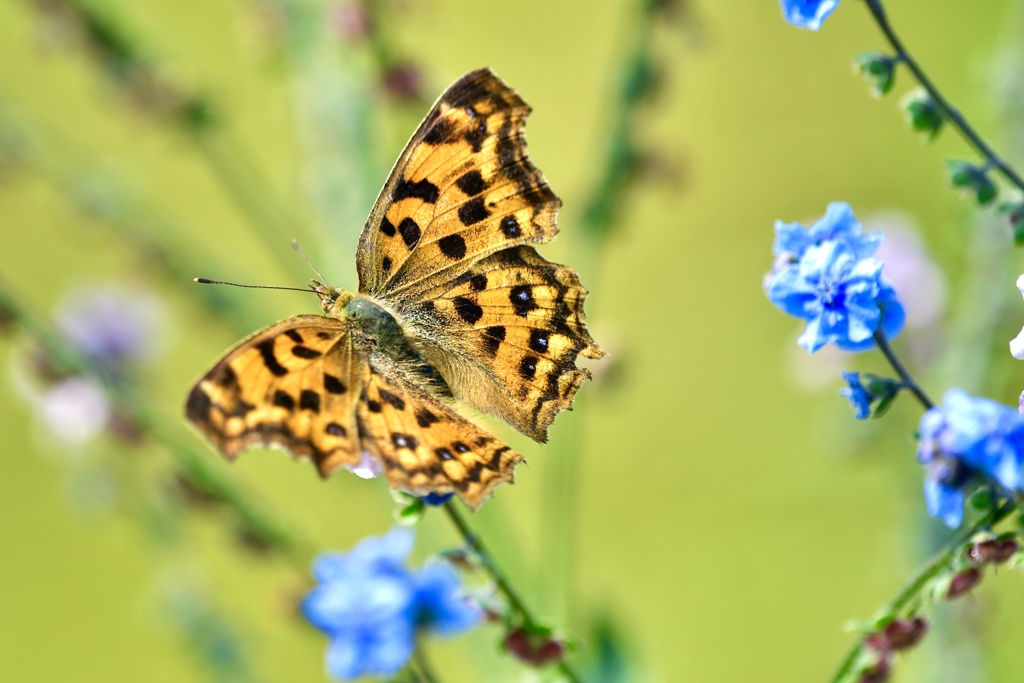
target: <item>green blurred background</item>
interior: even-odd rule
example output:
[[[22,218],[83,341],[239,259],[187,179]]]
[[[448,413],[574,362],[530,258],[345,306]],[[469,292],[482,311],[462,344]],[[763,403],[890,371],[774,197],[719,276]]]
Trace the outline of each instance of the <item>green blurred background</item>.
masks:
[[[610,234],[599,248],[583,234],[583,214],[602,173],[619,100],[616,94],[642,19],[636,2],[394,0],[377,4],[388,49],[419,68],[425,101],[401,102],[380,92],[373,47],[343,35],[345,4],[243,0],[108,0],[96,6],[134,37],[163,75],[216,105],[217,132],[192,135],[130,101],[79,46],[57,3],[0,2],[0,102],[5,160],[0,166],[0,273],[41,317],[72,291],[112,282],[151,292],[165,307],[160,360],[142,371],[147,397],[221,473],[240,483],[319,548],[343,548],[391,526],[392,503],[383,485],[342,474],[327,482],[279,453],[254,452],[229,465],[182,425],[181,403],[192,380],[247,328],[318,308],[310,298],[279,292],[221,292],[237,318],[210,314],[192,275],[301,287],[310,274],[288,246],[294,236],[335,285],[353,286],[355,239],[389,165],[437,92],[466,71],[489,64],[534,107],[527,131],[531,154],[564,202],[561,237],[541,253],[581,270],[594,335],[611,353],[542,447],[488,421],[530,460],[473,520],[529,600],[593,652],[593,624],[611,620],[639,681],[826,681],[852,641],[843,624],[887,602],[945,532],[926,519],[911,436],[920,412],[907,400],[881,422],[855,423],[839,392],[838,369],[885,369],[876,356],[807,358],[794,346],[799,324],[770,307],[760,287],[770,265],[773,221],[813,221],[830,201],[847,200],[862,219],[897,209],[911,223],[948,281],[944,313],[900,341],[935,396],[954,383],[1014,404],[1024,373],[1006,362],[1005,345],[1024,319],[1013,281],[1021,268],[1001,225],[945,188],[944,159],[971,157],[951,131],[928,147],[908,131],[895,104],[910,82],[901,71],[896,94],[877,102],[849,68],[854,53],[884,47],[861,2],[847,0],[817,34],[784,24],[776,0],[702,2],[667,8],[643,42],[658,70],[657,88],[631,119],[631,135],[646,160],[624,193]],[[306,580],[300,567],[241,547],[224,512],[168,507],[163,501],[174,462],[157,442],[129,448],[109,436],[74,454],[46,433],[12,381],[0,382],[0,539],[0,681],[322,681],[324,639],[289,613]],[[892,22],[943,89],[1012,162],[1024,161],[1024,107],[1016,90],[1024,79],[1024,3],[1013,1],[902,0],[890,7]],[[896,673],[902,681],[1003,681],[1020,679],[1023,591],[1018,573],[993,576],[970,599],[938,610],[934,635]],[[498,629],[431,646],[435,667],[446,681],[537,680],[495,651]],[[151,230],[181,256],[187,275],[172,283],[134,243],[133,228]],[[458,543],[445,519],[428,513],[416,545],[419,558]],[[26,341],[10,335],[0,340],[5,375],[25,374]],[[240,207],[219,177],[270,184]]]

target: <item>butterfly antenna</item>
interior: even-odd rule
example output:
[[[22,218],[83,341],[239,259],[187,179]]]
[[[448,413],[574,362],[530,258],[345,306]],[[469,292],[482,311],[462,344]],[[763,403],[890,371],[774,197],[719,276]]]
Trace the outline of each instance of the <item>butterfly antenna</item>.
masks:
[[[196,277],[193,281],[202,284],[213,284],[226,285],[244,288],[259,288],[305,292],[315,292],[315,290],[280,286],[251,285],[220,281],[211,280],[206,278]]]
[[[296,240],[292,240],[293,249],[304,259],[307,264],[320,279],[320,281],[329,286],[330,286],[326,279],[311,262],[304,253]]]

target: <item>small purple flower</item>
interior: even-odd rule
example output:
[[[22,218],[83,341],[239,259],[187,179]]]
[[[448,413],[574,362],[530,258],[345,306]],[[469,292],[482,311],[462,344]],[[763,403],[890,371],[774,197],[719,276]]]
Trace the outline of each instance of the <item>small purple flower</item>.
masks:
[[[410,530],[398,527],[385,536],[365,539],[348,553],[332,553],[323,555],[314,562],[313,575],[319,583],[302,602],[302,612],[310,623],[328,635],[330,642],[327,657],[327,669],[336,679],[347,680],[370,675],[385,676],[394,674],[402,668],[414,652],[417,630],[426,629],[442,635],[451,635],[471,628],[481,621],[481,612],[476,606],[464,599],[458,576],[449,566],[438,563],[430,564],[415,572],[406,567],[405,561],[412,547],[413,535]]]
[[[838,6],[840,0],[781,0],[782,9],[786,20],[796,27],[805,28],[816,31],[820,28],[822,23]]]
[[[162,319],[162,308],[157,300],[150,296],[133,292],[114,286],[106,286],[77,292],[63,301],[56,315],[60,331],[81,353],[110,370],[120,372],[126,364],[152,358],[158,349]]]
[[[962,503],[967,487],[984,479],[999,486],[1004,492],[1019,492],[1024,490],[1024,420],[1017,410],[988,399],[973,397],[958,389],[952,389],[945,394],[942,404],[927,411],[922,418],[919,429],[918,460],[927,466],[925,492],[930,514],[941,518],[949,527],[958,526],[962,518]]]
[[[875,398],[861,382],[860,373],[843,371],[842,376],[847,386],[840,391],[841,396],[847,398],[855,410],[855,415],[856,419],[861,420],[868,418],[871,414],[871,403]]]

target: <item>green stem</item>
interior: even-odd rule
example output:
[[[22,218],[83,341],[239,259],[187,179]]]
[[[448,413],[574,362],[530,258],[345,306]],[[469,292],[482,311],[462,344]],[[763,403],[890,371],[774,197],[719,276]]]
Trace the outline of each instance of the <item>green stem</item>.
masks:
[[[504,595],[510,606],[518,615],[528,629],[540,625],[522,599],[517,591],[506,577],[494,558],[487,550],[479,536],[472,531],[454,503],[450,501],[443,506],[448,516],[465,542],[477,555],[485,571],[491,576],[500,592]],[[564,660],[558,663],[558,669],[566,679],[574,683],[580,683],[581,680],[572,668]]]
[[[967,541],[976,534],[1003,521],[1018,508],[1013,501],[1006,501],[1002,505],[988,513],[972,526],[958,535],[923,568],[882,611],[893,614],[902,610],[914,600],[929,583],[933,579],[948,567]],[[835,675],[831,679],[831,683],[843,683],[850,674],[860,658],[865,646],[862,638],[847,654]]]
[[[115,382],[45,324],[32,315],[7,284],[0,280],[0,309],[20,326],[22,330],[37,341],[53,363],[77,375],[88,376],[97,381],[118,412],[130,418],[139,429],[165,446],[183,470],[197,483],[217,499],[232,509],[244,528],[289,559],[304,572],[312,555],[312,546],[298,538],[282,521],[273,517],[214,467],[208,454],[195,452],[169,423],[147,408],[147,402],[123,385]]]
[[[879,329],[873,335],[875,341],[879,349],[902,380],[903,386],[911,391],[926,410],[931,409],[935,405],[908,372],[905,367],[895,354],[888,342],[884,333]]]
[[[968,143],[985,161],[985,165],[998,171],[1003,177],[1020,191],[1024,193],[1024,181],[1018,173],[998,156],[992,148],[974,129],[954,105],[944,97],[916,60],[905,47],[889,22],[881,0],[864,0],[876,23],[894,50],[896,59],[903,62],[956,129]]]
[[[410,668],[415,671],[419,679],[426,683],[439,683],[440,679],[435,675],[428,659],[421,646],[414,651],[413,661],[411,663]]]

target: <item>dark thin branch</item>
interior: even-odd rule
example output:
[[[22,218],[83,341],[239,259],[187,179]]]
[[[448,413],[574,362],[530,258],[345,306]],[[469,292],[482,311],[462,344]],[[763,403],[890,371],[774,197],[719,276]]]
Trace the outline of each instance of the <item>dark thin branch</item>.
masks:
[[[883,331],[879,329],[874,334],[874,339],[879,349],[899,376],[903,383],[903,387],[911,391],[926,410],[928,410],[934,407],[934,403],[920,387],[909,373],[895,354],[888,342]]]
[[[971,147],[985,160],[985,167],[994,169],[1024,194],[1024,179],[996,153],[988,143],[980,136],[952,103],[945,98],[912,55],[908,51],[890,24],[881,0],[864,0],[875,21],[895,52],[895,58],[906,65],[919,83]]]

